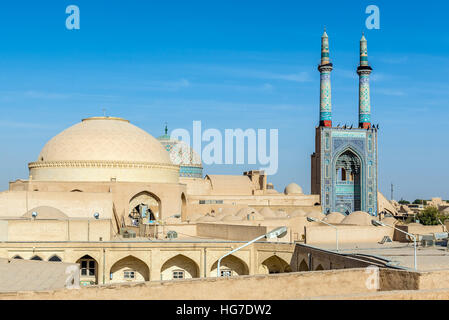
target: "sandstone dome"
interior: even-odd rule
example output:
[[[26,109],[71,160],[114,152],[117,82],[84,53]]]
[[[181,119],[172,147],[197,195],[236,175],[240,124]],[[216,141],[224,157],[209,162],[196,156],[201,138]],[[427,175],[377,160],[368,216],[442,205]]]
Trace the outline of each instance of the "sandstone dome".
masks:
[[[329,214],[328,214],[324,220],[325,221],[332,224],[333,223],[339,224],[340,223],[344,220],[346,216],[343,214],[339,212],[333,212]]]
[[[243,219],[243,217],[241,216],[231,215],[227,215],[225,216],[220,220],[223,221],[242,221]]]
[[[214,222],[218,220],[214,217],[207,215],[201,217],[196,220],[198,222]]]
[[[273,219],[277,217],[274,211],[268,207],[264,207],[260,212],[260,213],[264,218],[269,219]]]
[[[179,166],[173,165],[167,152],[162,146],[159,141],[143,130],[131,124],[127,120],[111,117],[94,117],[85,119],[55,136],[44,146],[36,162],[29,164],[30,174],[33,180],[48,181],[112,181],[143,182],[178,182]]]
[[[68,216],[60,210],[56,208],[47,206],[41,206],[39,207],[33,208],[23,215],[22,216],[23,218],[27,218],[29,219],[33,218],[32,215],[33,211],[37,213],[37,215],[36,219],[39,220],[68,220]]]
[[[308,213],[307,212],[306,217],[314,218],[320,220],[326,219],[324,218],[326,217],[322,212],[318,211],[312,211]]]
[[[291,218],[296,217],[305,217],[307,216],[307,212],[301,209],[297,209],[295,210],[289,214]]]
[[[393,225],[398,224],[399,221],[397,220],[393,217],[387,217],[383,219],[382,218],[382,222],[388,225]]]
[[[372,224],[372,220],[376,218],[372,216],[369,213],[361,211],[356,211],[345,217],[341,222],[342,224],[349,225],[367,226],[371,226]]]
[[[301,195],[303,194],[303,190],[302,189],[298,184],[294,183],[291,183],[287,186],[286,187],[284,191],[284,194],[289,195]]]
[[[282,210],[279,210],[275,212],[277,218],[284,219],[289,218],[289,216],[286,212]]]
[[[235,215],[235,216],[240,218],[243,220],[264,220],[264,216],[260,214],[257,210],[249,207],[245,208],[243,208],[238,211]]]

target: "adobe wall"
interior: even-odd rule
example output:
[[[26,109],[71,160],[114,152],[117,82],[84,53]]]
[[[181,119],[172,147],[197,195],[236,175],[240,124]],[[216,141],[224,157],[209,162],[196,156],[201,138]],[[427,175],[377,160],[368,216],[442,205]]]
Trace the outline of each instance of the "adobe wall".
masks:
[[[384,236],[388,236],[393,237],[393,229],[386,227],[341,225],[338,225],[338,239],[339,243],[373,243],[380,242]],[[308,244],[336,244],[336,233],[335,228],[328,226],[305,226],[305,242]]]
[[[213,278],[149,282],[131,285],[121,284],[89,287],[76,290],[60,290],[48,292],[23,292],[11,294],[0,294],[0,299],[47,299],[52,300],[101,299],[119,299],[140,300],[144,299],[177,300],[263,300],[309,299],[313,297],[367,295],[374,294],[379,291],[392,290],[405,290],[416,284],[417,274],[404,271],[391,271],[379,270],[380,279],[378,288],[366,285],[371,275],[364,269],[346,269],[326,271],[289,273],[270,275],[245,276],[228,278]]]
[[[445,231],[443,227],[444,226],[439,225],[433,226],[427,226],[415,224],[411,224],[413,225],[398,225],[396,226],[397,228],[409,233],[416,235],[422,235],[436,233],[440,233]],[[394,234],[394,241],[405,242],[410,242],[405,234],[401,232],[396,230]]]
[[[249,241],[267,233],[267,228],[262,226],[233,225],[229,224],[198,223],[196,226],[197,234],[198,237],[207,237],[211,238],[231,240],[242,241]]]
[[[38,241],[111,241],[112,226],[110,218],[106,220],[86,219],[82,220],[0,220],[0,240],[12,242],[27,241],[33,242]]]

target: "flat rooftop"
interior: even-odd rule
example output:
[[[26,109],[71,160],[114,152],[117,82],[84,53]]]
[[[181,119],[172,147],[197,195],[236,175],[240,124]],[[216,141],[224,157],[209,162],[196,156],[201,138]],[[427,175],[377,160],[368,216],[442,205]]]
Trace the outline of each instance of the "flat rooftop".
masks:
[[[378,243],[347,243],[339,244],[339,253],[344,254],[360,254],[381,257],[391,261],[391,265],[413,270],[414,268],[414,248],[413,243],[408,244],[396,242],[382,244]],[[428,271],[449,270],[449,252],[445,245],[436,245],[433,247],[423,247],[417,243],[417,257],[418,271]],[[336,251],[336,247],[335,244],[317,244],[310,246],[330,251]]]

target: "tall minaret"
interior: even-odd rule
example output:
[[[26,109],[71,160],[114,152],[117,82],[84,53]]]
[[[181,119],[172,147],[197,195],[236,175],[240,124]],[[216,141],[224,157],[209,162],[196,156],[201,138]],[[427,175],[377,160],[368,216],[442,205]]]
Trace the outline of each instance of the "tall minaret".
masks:
[[[360,41],[360,64],[357,70],[359,77],[359,127],[362,128],[367,129],[371,127],[371,115],[370,94],[370,90],[369,79],[372,69],[369,65],[368,60],[367,41],[364,35],[363,35]]]
[[[328,36],[325,29],[321,41],[321,62],[318,68],[321,75],[320,82],[320,126],[332,127],[332,115],[331,92],[331,83],[330,76],[333,66],[330,62],[329,51],[329,41]]]

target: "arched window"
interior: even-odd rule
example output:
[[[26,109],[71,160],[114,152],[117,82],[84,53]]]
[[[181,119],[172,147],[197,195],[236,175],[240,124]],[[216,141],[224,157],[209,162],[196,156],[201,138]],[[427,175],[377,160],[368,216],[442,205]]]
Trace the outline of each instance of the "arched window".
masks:
[[[62,262],[62,261],[57,255],[53,255],[48,261],[53,262]]]
[[[24,259],[19,255],[17,255],[13,257],[13,259],[22,260]]]
[[[38,261],[42,261],[43,259],[40,257],[36,255],[37,256],[33,256],[30,260]]]

